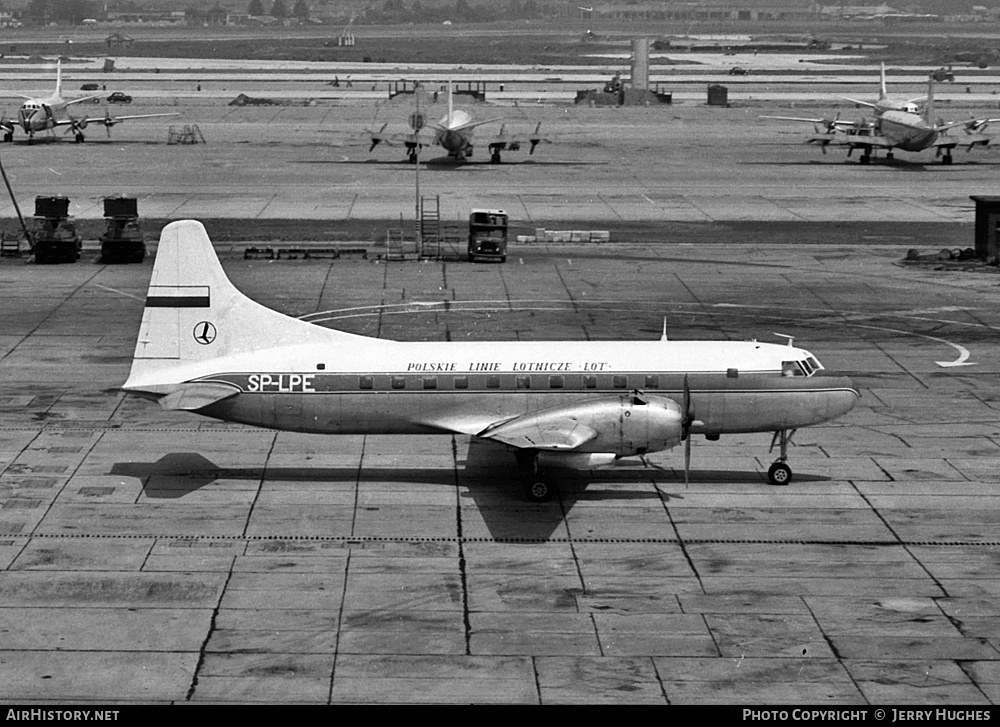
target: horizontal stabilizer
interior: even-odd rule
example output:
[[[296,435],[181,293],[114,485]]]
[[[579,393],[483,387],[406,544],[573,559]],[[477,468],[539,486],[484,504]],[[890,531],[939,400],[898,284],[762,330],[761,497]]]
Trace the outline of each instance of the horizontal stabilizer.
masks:
[[[240,393],[240,389],[232,385],[223,383],[191,383],[181,385],[175,390],[159,400],[161,407],[167,410],[175,410],[196,411],[217,402],[234,396]]]

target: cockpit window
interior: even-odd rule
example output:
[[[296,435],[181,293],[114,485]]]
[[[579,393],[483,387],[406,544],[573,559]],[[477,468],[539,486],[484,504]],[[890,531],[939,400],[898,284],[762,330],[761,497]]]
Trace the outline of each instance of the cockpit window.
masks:
[[[820,367],[817,361],[812,356],[800,361],[786,361],[782,362],[782,375],[787,377],[802,376],[812,376]]]
[[[797,361],[784,361],[782,364],[782,376],[787,377],[805,376],[805,373]]]

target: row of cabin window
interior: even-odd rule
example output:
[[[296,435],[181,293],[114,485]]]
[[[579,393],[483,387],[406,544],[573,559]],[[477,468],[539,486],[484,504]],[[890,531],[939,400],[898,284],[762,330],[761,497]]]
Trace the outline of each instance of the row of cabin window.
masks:
[[[629,377],[625,375],[611,375],[611,387],[615,389],[629,389]],[[439,378],[443,379],[447,377],[427,376],[420,379],[421,388],[431,390],[439,388]],[[565,376],[551,374],[548,378],[548,389],[565,389]],[[516,389],[532,389],[532,377],[528,375],[516,375],[514,383]],[[389,385],[391,389],[407,389],[407,376],[396,375],[390,377]],[[581,386],[586,389],[598,389],[598,375],[581,375]],[[455,376],[451,378],[452,389],[464,390],[469,388],[469,376]],[[486,375],[485,380],[485,389],[501,389],[501,377],[496,375]],[[642,377],[644,383],[642,388],[651,389],[659,388],[659,375],[646,375]],[[374,376],[359,376],[359,389],[368,390],[375,388]],[[535,376],[536,385],[545,377]],[[442,388],[448,385],[442,382]]]

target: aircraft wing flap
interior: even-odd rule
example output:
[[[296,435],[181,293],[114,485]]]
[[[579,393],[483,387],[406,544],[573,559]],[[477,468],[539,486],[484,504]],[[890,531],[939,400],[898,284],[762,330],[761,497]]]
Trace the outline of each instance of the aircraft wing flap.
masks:
[[[818,134],[810,137],[806,140],[806,144],[816,144],[822,146],[828,146],[858,148],[878,148],[891,149],[894,145],[884,137],[875,135],[867,136],[837,133],[839,134]]]
[[[195,411],[238,394],[242,391],[237,387],[230,384],[213,382],[198,382],[179,385],[176,389],[159,400],[161,407],[167,410]]]
[[[597,437],[597,431],[581,422],[577,416],[569,413],[560,417],[529,415],[521,416],[489,427],[478,434],[480,438],[498,441],[522,449],[535,449],[549,451],[567,451],[575,449]]]
[[[991,143],[991,138],[980,135],[970,135],[963,136],[951,136],[945,135],[939,136],[931,146],[931,148],[940,149],[952,149],[959,146],[970,148],[977,145],[981,145],[985,146]]]

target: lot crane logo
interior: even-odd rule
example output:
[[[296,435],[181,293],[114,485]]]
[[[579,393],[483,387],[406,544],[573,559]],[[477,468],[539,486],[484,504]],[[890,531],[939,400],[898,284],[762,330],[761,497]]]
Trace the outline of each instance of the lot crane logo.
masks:
[[[200,344],[205,345],[211,344],[215,339],[217,335],[217,331],[215,327],[211,322],[203,321],[196,324],[193,332],[195,340]]]

